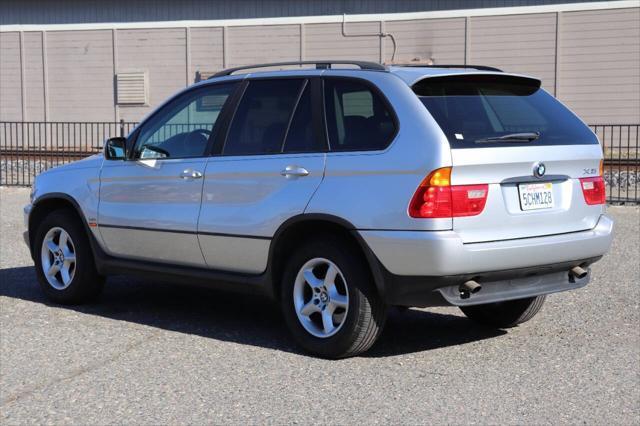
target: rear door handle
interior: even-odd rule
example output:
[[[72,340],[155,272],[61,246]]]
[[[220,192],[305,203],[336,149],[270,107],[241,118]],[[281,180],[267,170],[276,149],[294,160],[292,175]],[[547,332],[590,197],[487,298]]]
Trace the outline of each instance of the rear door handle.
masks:
[[[183,171],[179,176],[180,177],[185,180],[190,180],[202,178],[203,174],[199,171],[188,168]]]
[[[287,178],[292,177],[303,177],[309,175],[309,171],[306,169],[302,167],[292,165],[288,165],[282,172],[281,170],[281,175]]]

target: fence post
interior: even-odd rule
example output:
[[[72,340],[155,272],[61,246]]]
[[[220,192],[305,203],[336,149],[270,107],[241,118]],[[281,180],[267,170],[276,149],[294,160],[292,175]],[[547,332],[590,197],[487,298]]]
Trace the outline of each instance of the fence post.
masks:
[[[120,137],[125,137],[124,120],[125,119],[120,119]]]

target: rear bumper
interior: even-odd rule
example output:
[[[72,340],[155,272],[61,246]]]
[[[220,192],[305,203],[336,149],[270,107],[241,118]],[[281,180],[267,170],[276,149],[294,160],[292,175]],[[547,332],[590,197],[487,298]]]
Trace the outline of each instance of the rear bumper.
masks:
[[[480,243],[464,244],[456,232],[452,231],[359,231],[361,236],[386,270],[395,275],[406,276],[443,276],[469,274],[532,267],[592,258],[602,256],[608,250],[612,240],[613,222],[609,216],[602,215],[594,228],[589,230],[549,236]]]
[[[384,299],[388,304],[408,306],[427,306],[450,305],[462,306],[516,299],[569,290],[585,286],[590,281],[590,273],[582,279],[574,278],[568,271],[575,266],[580,266],[588,270],[589,265],[601,258],[609,248],[612,239],[613,221],[603,214],[594,228],[590,230],[550,236],[494,242],[466,244],[452,231],[419,232],[407,231],[360,231],[361,235],[380,264],[384,283]],[[459,285],[472,279],[482,284],[482,290],[468,298],[460,297]]]

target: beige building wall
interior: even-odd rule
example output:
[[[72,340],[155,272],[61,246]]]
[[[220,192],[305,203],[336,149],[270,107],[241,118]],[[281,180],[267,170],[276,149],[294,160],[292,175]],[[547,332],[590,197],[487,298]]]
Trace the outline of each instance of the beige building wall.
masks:
[[[25,119],[22,108],[22,97],[20,33],[16,32],[0,32],[0,121],[20,121]]]
[[[291,19],[279,25],[176,26],[169,28],[121,28],[56,30],[0,31],[0,121],[138,121],[168,97],[195,81],[198,72],[208,75],[223,68],[254,63],[306,59],[355,59],[387,62],[431,61],[436,64],[473,64],[495,66],[507,71],[534,75],[542,79],[544,88],[558,96],[589,124],[630,124],[640,122],[640,7],[598,10],[554,12],[548,8],[542,13],[515,13],[488,17],[481,9],[480,15],[413,19],[414,14],[404,14],[400,17],[347,23],[344,36],[341,22],[314,23],[313,18]],[[115,79],[117,72],[143,71],[147,73],[148,101],[147,105],[117,105]],[[391,37],[379,37],[380,33],[391,33],[398,44],[394,59]]]
[[[24,69],[25,89],[24,99],[26,116],[31,120],[36,121],[46,121],[46,117],[44,96],[44,73],[43,52],[42,48],[43,44],[43,32],[23,32],[24,54]]]
[[[116,37],[117,49],[116,72],[126,72],[147,71],[149,101],[147,106],[119,106],[119,117],[127,121],[136,121],[149,112],[151,106],[156,106],[180,89],[185,87],[194,80],[187,77],[186,28],[172,28],[170,29],[148,29],[116,30]]]
[[[556,24],[557,14],[553,13],[539,14],[483,17],[475,17],[470,19],[469,35],[470,45],[467,63],[494,66],[506,71],[536,76],[542,80],[543,87],[553,94],[555,90],[555,76]]]
[[[414,60],[423,61],[431,61],[441,64],[465,64],[465,52],[466,18],[454,18],[452,19],[413,20],[386,22],[384,30],[394,36],[397,45],[395,55],[393,59],[393,42],[389,37],[385,37],[385,61],[405,62]]]
[[[640,122],[640,8],[603,11],[573,12],[562,14],[559,37],[559,98],[580,115],[582,119],[591,124],[636,124]]]
[[[47,83],[49,121],[110,121],[114,119],[113,51],[111,30],[91,30],[89,31],[61,31],[47,32],[46,39]],[[31,86],[31,81],[25,80],[26,87]],[[29,116],[26,120],[31,121],[36,119]]]

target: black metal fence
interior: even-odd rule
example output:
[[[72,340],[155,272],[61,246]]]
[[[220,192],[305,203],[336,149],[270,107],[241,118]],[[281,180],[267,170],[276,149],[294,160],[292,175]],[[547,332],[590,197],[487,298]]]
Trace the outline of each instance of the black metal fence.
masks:
[[[0,122],[0,185],[21,186],[30,186],[35,176],[46,169],[82,158],[99,152],[107,138],[127,135],[137,123],[120,121],[121,122]],[[607,200],[612,203],[640,203],[640,153],[640,124],[618,125],[599,124],[590,126],[601,141],[604,154],[604,176],[607,186]]]
[[[607,201],[614,204],[623,203],[636,204],[640,203],[640,141],[639,137],[640,129],[640,124],[626,125],[605,125],[599,124],[590,126],[598,136],[603,148],[604,160],[604,176],[607,193]]]
[[[100,152],[106,139],[117,136],[126,136],[136,123],[122,121],[118,122],[0,122],[0,185],[19,186],[26,186],[31,185],[35,176],[46,169],[77,160]]]

